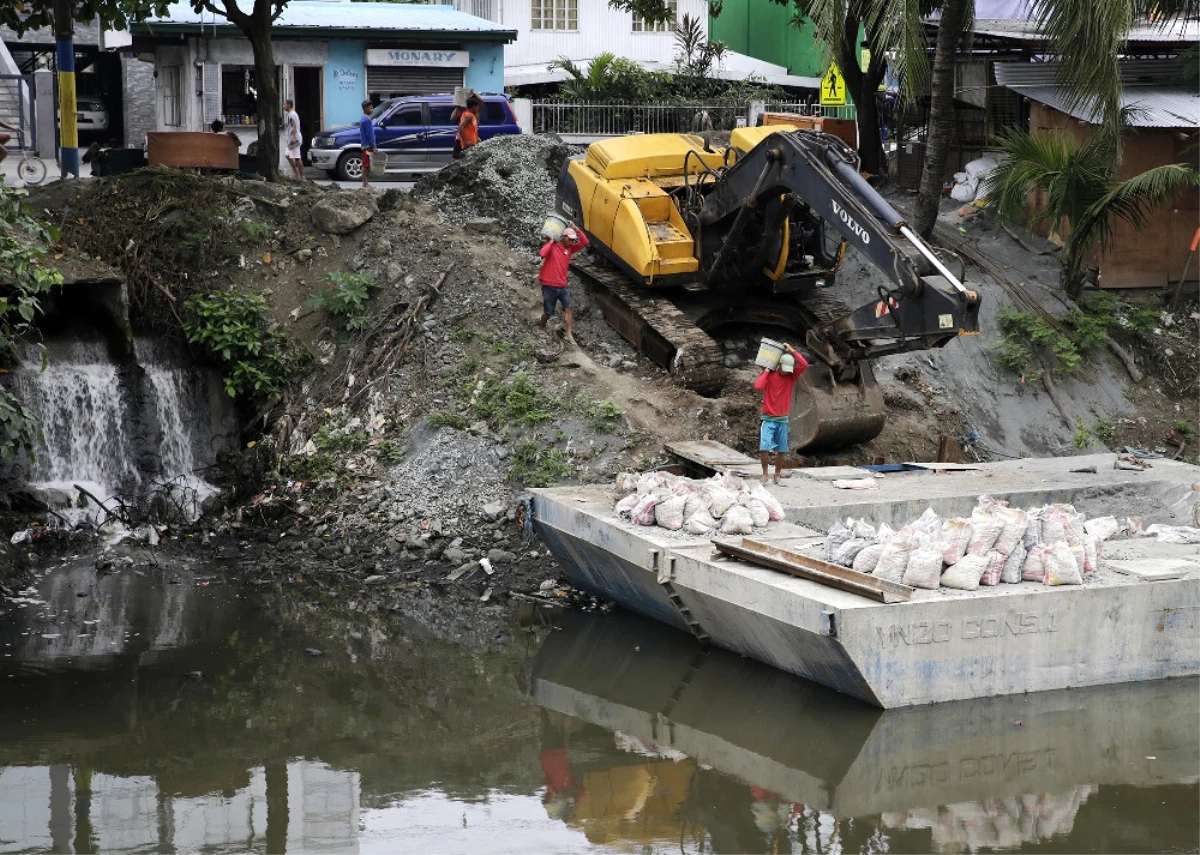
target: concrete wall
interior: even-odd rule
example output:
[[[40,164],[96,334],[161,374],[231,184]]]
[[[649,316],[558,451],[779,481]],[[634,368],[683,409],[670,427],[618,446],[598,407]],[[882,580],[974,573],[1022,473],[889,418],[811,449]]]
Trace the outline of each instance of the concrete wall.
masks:
[[[785,67],[790,75],[821,77],[827,64],[822,52],[822,44],[817,38],[812,24],[806,20],[801,28],[792,27],[791,22],[792,6],[765,3],[760,0],[724,0],[720,16],[709,19],[709,34],[711,39],[724,42],[730,50]]]
[[[325,83],[325,113],[327,125],[348,124],[356,122],[361,114],[361,102],[366,98],[365,77],[365,43],[353,41],[330,42],[328,49],[328,59],[324,69]]]
[[[131,55],[123,55],[121,59],[123,90],[123,102],[125,135],[124,144],[128,147],[141,147],[145,142],[145,134],[156,128],[156,80],[154,74],[154,67],[151,63],[143,62]]]
[[[209,122],[205,114],[197,63],[253,65],[253,57],[249,43],[242,39],[228,38],[203,39],[191,38],[184,44],[160,44],[156,50],[157,83],[154,90],[154,119],[149,127],[138,126],[143,140],[145,130],[206,130]],[[298,66],[323,66],[323,111],[325,127],[356,122],[361,112],[361,103],[366,96],[366,43],[361,41],[277,40],[274,45],[275,58],[281,69],[280,99],[294,96],[293,67]],[[462,49],[470,52],[470,65],[466,70],[465,85],[482,92],[504,92],[504,47],[500,44],[472,44]],[[180,93],[181,124],[177,128],[165,125],[162,69],[166,66],[179,66],[181,78]],[[243,148],[259,134],[254,126],[231,127],[242,140]],[[143,101],[146,97],[138,91],[130,101]],[[305,128],[306,137],[320,129]]]
[[[504,79],[505,47],[500,44],[470,44],[468,48],[470,56],[470,63],[465,74],[465,86],[479,92],[500,93],[504,91]]]
[[[632,14],[611,9],[606,3],[593,0],[578,0],[578,27],[572,31],[531,30],[530,3],[509,3],[504,6],[502,24],[518,30],[518,39],[505,51],[505,61],[509,67],[545,64],[563,55],[577,62],[586,61],[606,50],[635,61],[671,63],[677,51],[672,32],[634,32]],[[686,13],[708,24],[708,8],[706,0],[678,0],[677,12],[680,19]]]

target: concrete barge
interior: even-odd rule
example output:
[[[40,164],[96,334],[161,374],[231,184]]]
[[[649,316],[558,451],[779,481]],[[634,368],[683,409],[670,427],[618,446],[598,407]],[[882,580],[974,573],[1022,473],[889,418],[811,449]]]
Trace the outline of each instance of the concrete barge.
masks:
[[[916,591],[907,602],[884,603],[716,554],[709,538],[632,524],[615,516],[612,491],[605,487],[569,487],[534,491],[534,525],[575,585],[684,632],[699,630],[711,643],[812,680],[879,707],[890,708],[1046,690],[1200,675],[1200,545],[1170,544],[1147,538],[1108,541],[1100,553],[1100,568],[1081,586],[1047,587],[1030,582],[964,591],[945,589]],[[943,517],[969,514],[979,495],[985,493],[1021,508],[1071,501],[1089,514],[1140,515],[1148,522],[1195,526],[1200,491],[1200,467],[1160,459],[1146,472],[1113,469],[1113,454],[1065,458],[1023,460],[947,469],[934,464],[879,478],[879,489],[854,491],[835,488],[829,476],[845,477],[845,471],[798,470],[772,491],[786,510],[786,519],[755,532],[755,540],[820,556],[827,526],[848,516],[899,526],[931,507]]]

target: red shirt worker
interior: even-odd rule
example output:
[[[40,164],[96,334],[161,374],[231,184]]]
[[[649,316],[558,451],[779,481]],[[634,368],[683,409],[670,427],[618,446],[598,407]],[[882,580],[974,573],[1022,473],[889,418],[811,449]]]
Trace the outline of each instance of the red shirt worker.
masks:
[[[784,344],[785,351],[775,369],[764,369],[753,388],[764,392],[761,411],[760,452],[762,471],[761,481],[765,484],[768,478],[769,458],[771,453],[775,453],[775,466],[774,481],[780,484],[783,455],[788,451],[788,426],[793,389],[797,379],[809,366],[804,357],[789,344]]]

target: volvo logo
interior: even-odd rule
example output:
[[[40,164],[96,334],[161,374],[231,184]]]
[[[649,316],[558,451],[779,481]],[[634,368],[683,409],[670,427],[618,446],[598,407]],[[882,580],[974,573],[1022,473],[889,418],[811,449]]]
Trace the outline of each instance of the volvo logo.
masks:
[[[836,200],[832,200],[832,204],[833,212],[849,229],[856,236],[866,245],[870,243],[870,234],[861,226],[857,222],[845,209],[840,206]]]

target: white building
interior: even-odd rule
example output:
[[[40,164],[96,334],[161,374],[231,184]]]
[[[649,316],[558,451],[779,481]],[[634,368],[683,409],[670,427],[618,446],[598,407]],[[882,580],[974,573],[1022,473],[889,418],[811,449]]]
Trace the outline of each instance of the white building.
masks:
[[[564,56],[583,68],[598,54],[609,52],[636,62],[646,70],[670,70],[678,52],[672,24],[651,25],[627,12],[612,9],[606,0],[452,0],[457,9],[517,31],[517,40],[505,48],[505,84],[511,86],[556,82],[566,79],[566,72],[547,68],[550,62]],[[750,76],[775,85],[817,88],[819,79],[789,75],[784,67],[727,51],[716,74],[723,79],[744,80]],[[680,20],[685,14],[700,21],[708,30],[708,0],[668,0]]]

